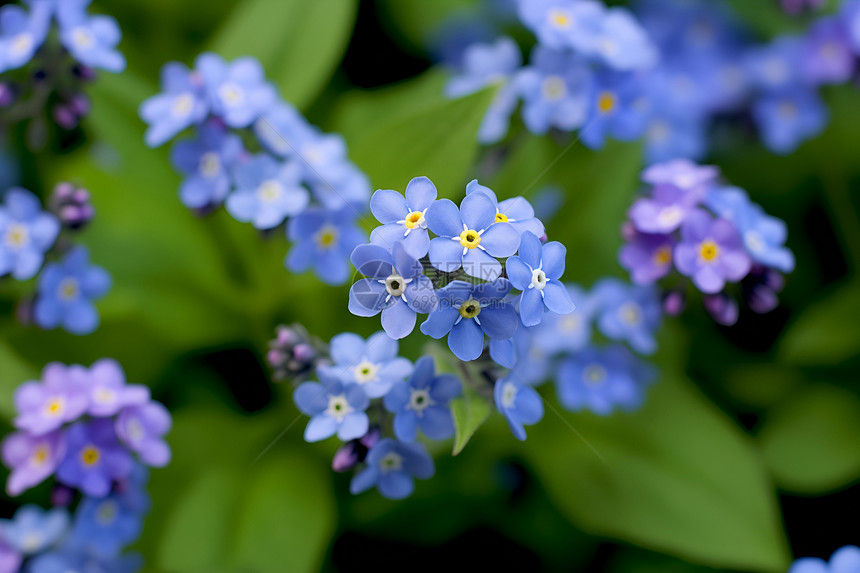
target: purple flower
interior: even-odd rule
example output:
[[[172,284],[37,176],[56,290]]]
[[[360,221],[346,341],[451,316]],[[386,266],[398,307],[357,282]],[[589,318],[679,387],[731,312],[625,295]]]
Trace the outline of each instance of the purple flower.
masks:
[[[380,331],[369,337],[366,341],[355,333],[340,333],[332,339],[330,345],[330,354],[334,365],[320,367],[331,373],[345,384],[356,384],[362,387],[369,398],[378,398],[386,395],[394,384],[410,376],[413,370],[413,365],[409,360],[398,356],[399,344],[386,333]]]
[[[66,449],[66,440],[65,435],[61,430],[40,436],[34,436],[25,432],[15,432],[5,437],[2,443],[2,455],[3,463],[12,470],[7,482],[6,491],[11,496],[17,496],[24,491],[42,482],[56,470],[65,455]]]
[[[32,193],[20,188],[12,188],[5,194],[5,202],[0,208],[0,277],[10,272],[17,280],[26,280],[34,277],[41,267],[44,259],[44,254],[55,242],[60,230],[60,223],[54,215],[42,211],[40,202]]]
[[[74,334],[88,334],[94,331],[99,323],[98,313],[92,301],[102,298],[110,289],[112,277],[102,268],[89,264],[89,255],[86,247],[75,247],[62,262],[47,264],[39,279],[38,294],[34,311],[35,321],[41,328],[50,329],[62,326],[68,331]]]
[[[506,271],[513,286],[522,292],[520,303],[520,316],[524,326],[535,326],[541,322],[545,308],[551,312],[558,314],[568,314],[574,310],[574,306],[564,285],[560,282],[565,266],[566,249],[560,242],[550,242],[542,245],[540,239],[531,232],[527,232],[522,235],[518,256],[510,257],[506,264]]]
[[[417,318],[417,314],[428,314],[436,309],[438,298],[432,282],[424,275],[422,264],[407,254],[402,243],[395,243],[391,253],[377,245],[361,245],[354,250],[351,257],[353,265],[364,275],[371,278],[360,279],[351,287],[349,295],[349,311],[356,316],[369,317],[382,313],[381,320],[383,328],[390,337],[397,340],[405,337],[413,331]]]
[[[427,209],[426,218],[428,226],[437,236],[430,242],[429,257],[431,263],[435,268],[447,272],[454,272],[462,267],[468,275],[485,280],[492,281],[500,276],[502,269],[497,259],[512,256],[520,245],[520,235],[510,223],[496,222],[496,205],[492,198],[484,193],[473,193],[464,197],[459,210],[451,200],[444,199],[435,202]]]
[[[165,467],[171,459],[171,451],[169,446],[162,438],[168,433],[172,425],[172,419],[170,414],[164,406],[157,402],[152,401],[137,405],[132,405],[125,408],[119,413],[115,423],[116,433],[120,440],[139,455],[140,459],[146,464],[153,467]]]
[[[525,441],[526,433],[523,426],[536,424],[543,418],[544,412],[543,402],[539,394],[531,387],[518,378],[511,376],[497,381],[494,390],[494,399],[497,410],[504,415],[511,431],[518,440]]]
[[[541,238],[545,233],[545,229],[543,224],[535,215],[534,209],[528,200],[522,197],[515,197],[499,202],[495,193],[489,188],[480,184],[476,178],[467,185],[466,190],[467,195],[477,192],[484,193],[494,201],[496,210],[495,223],[504,222],[510,223],[519,234],[529,231]]]
[[[642,180],[652,185],[671,185],[686,191],[698,190],[707,187],[716,181],[720,173],[718,167],[705,165],[701,166],[687,159],[676,159],[653,165],[644,170],[642,174]]]
[[[643,285],[652,284],[669,273],[672,267],[673,251],[676,242],[674,236],[670,234],[650,234],[635,232],[633,238],[623,246],[619,253],[619,263],[631,273],[631,278],[634,283]]]
[[[508,279],[497,279],[492,282],[474,285],[458,280],[453,281],[437,292],[439,299],[439,306],[420,327],[421,332],[435,339],[440,339],[448,334],[448,346],[457,357],[465,361],[476,360],[481,354],[484,347],[484,335],[496,340],[507,340],[512,338],[517,328],[517,315],[515,309],[503,300],[512,288]]]
[[[57,480],[66,485],[77,488],[87,495],[93,497],[104,497],[109,493],[113,480],[120,480],[129,476],[133,468],[133,458],[117,440],[113,421],[109,419],[96,419],[86,423],[80,422],[70,427],[67,432],[67,445],[66,454],[57,471]]]
[[[151,97],[141,104],[139,112],[140,116],[149,126],[145,135],[147,146],[156,147],[164,143],[191,125],[202,122],[209,112],[209,104],[206,95],[203,80],[199,73],[191,71],[183,64],[176,62],[168,62],[161,70],[161,93]]]
[[[22,555],[4,543],[1,536],[0,538],[0,573],[17,573],[19,572],[22,559]]]
[[[301,169],[298,163],[293,161],[281,162],[266,154],[261,154],[237,165],[234,172],[236,190],[227,197],[226,209],[236,219],[243,222],[251,222],[256,229],[271,229],[282,223],[285,218],[303,213],[310,201],[309,193],[301,184]]]
[[[57,429],[67,422],[72,422],[84,414],[89,404],[90,378],[85,368],[77,365],[69,366],[53,362],[45,367],[42,374],[43,382],[28,382],[20,386],[15,393],[15,402],[19,415],[13,422],[17,428],[38,436]]]
[[[321,383],[313,382],[306,382],[297,387],[294,393],[294,401],[301,412],[311,417],[304,434],[304,439],[309,442],[316,442],[327,438],[335,434],[344,442],[362,437],[369,431],[369,419],[365,411],[371,402],[360,386],[354,384],[346,385],[326,371],[320,370],[317,373]]]
[[[835,16],[820,19],[811,25],[803,41],[803,58],[801,62],[805,79],[815,85],[844,83],[852,77],[855,69],[855,57],[852,51],[850,34],[843,21]]]
[[[415,490],[413,478],[428,479],[433,476],[435,469],[433,461],[422,444],[416,443],[405,443],[390,439],[382,439],[369,451],[366,461],[367,467],[352,478],[349,491],[353,494],[362,493],[375,485],[381,495],[389,499],[405,499]]]
[[[171,150],[171,163],[186,175],[180,187],[180,198],[183,204],[192,209],[201,209],[211,205],[218,205],[227,197],[232,185],[231,173],[233,168],[243,151],[241,139],[236,135],[229,133],[222,127],[211,122],[200,125],[196,131],[196,139],[178,141]]]
[[[219,55],[211,53],[204,53],[197,60],[196,65],[206,84],[212,108],[212,113],[221,117],[228,126],[235,128],[242,128],[250,125],[275,102],[277,96],[274,87],[266,82],[263,68],[256,59],[249,57],[238,58],[229,64]]]
[[[411,180],[405,189],[405,197],[394,190],[377,190],[370,199],[371,212],[382,225],[373,230],[370,237],[371,243],[382,246],[390,252],[394,244],[400,242],[408,255],[415,259],[420,259],[427,255],[430,245],[426,219],[427,210],[437,197],[437,188],[427,177],[416,177]]]
[[[705,212],[696,210],[688,216],[681,230],[682,242],[675,247],[674,262],[681,274],[691,277],[694,283],[703,293],[714,294],[722,290],[726,281],[737,282],[749,273],[751,266],[751,261],[744,248],[744,244],[736,227],[726,219],[713,219]]]
[[[644,233],[668,234],[674,231],[679,227],[699,203],[702,197],[694,191],[689,191],[667,184],[656,185],[652,192],[652,197],[638,199],[631,208],[628,215],[637,230]]]
[[[142,405],[149,401],[150,395],[149,389],[145,386],[139,385],[126,385],[125,375],[119,363],[112,359],[103,359],[94,363],[89,369],[89,403],[88,414],[97,417],[104,417],[113,416],[123,408],[135,405]]]
[[[73,58],[82,64],[94,68],[100,68],[110,72],[122,72],[126,66],[126,59],[116,48],[121,38],[121,31],[115,19],[109,16],[88,16],[82,8],[89,4],[89,0],[67,0],[58,4],[57,15],[60,26],[60,38],[63,45]]]
[[[450,407],[450,401],[460,395],[462,391],[460,379],[450,374],[436,374],[434,358],[430,356],[423,356],[416,362],[414,371],[408,382],[397,382],[384,399],[385,409],[395,414],[393,426],[396,437],[403,442],[414,442],[419,428],[426,437],[435,440],[442,440],[454,435],[454,423]]]

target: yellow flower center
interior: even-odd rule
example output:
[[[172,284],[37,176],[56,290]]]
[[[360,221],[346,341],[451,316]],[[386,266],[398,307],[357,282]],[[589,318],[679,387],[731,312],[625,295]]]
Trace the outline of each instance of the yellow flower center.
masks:
[[[88,445],[82,450],[81,455],[81,459],[85,466],[92,466],[99,462],[100,456],[100,451],[96,447],[92,445]]]
[[[45,406],[45,411],[48,416],[54,417],[59,415],[63,412],[64,408],[64,401],[61,397],[56,397],[48,401]]]
[[[5,239],[8,246],[15,247],[22,247],[27,243],[29,236],[27,227],[19,224],[14,224],[9,227]]]
[[[607,114],[611,112],[615,109],[616,105],[616,97],[613,93],[608,91],[604,91],[599,95],[598,100],[598,110],[603,114]]]
[[[59,290],[59,297],[65,300],[70,300],[76,298],[79,293],[79,286],[78,281],[72,278],[67,278],[60,283]]]
[[[672,256],[672,252],[671,247],[667,246],[663,246],[656,251],[654,255],[654,261],[659,265],[664,265],[668,264],[671,260]]]
[[[569,15],[563,11],[559,10],[553,10],[550,14],[550,20],[552,24],[559,28],[568,28],[571,24],[571,19]]]
[[[33,453],[31,457],[31,465],[37,466],[41,466],[47,461],[50,454],[50,449],[44,444],[37,447]]]
[[[460,244],[464,247],[469,249],[473,249],[477,247],[481,242],[481,238],[480,234],[476,231],[472,230],[464,230],[460,235]]]
[[[556,75],[552,75],[545,78],[542,84],[542,94],[545,99],[551,101],[557,101],[562,99],[566,95],[567,87],[563,78]]]
[[[708,262],[715,260],[719,254],[719,248],[717,244],[712,240],[708,240],[703,242],[700,247],[700,254],[701,258]]]
[[[602,384],[607,377],[607,372],[605,368],[598,364],[593,364],[586,367],[583,372],[583,380],[587,386],[596,386]]]
[[[509,221],[508,217],[504,214],[500,212],[496,214],[494,222],[496,223],[503,222],[507,222]]]
[[[459,311],[462,318],[469,319],[477,317],[481,311],[481,306],[479,302],[473,299],[469,299],[460,306]]]
[[[424,218],[423,212],[419,211],[413,211],[407,215],[405,220],[405,224],[408,229],[413,229],[421,224],[421,223]]]
[[[338,237],[338,232],[335,227],[328,225],[318,231],[315,237],[317,244],[324,249],[332,248],[336,244]]]

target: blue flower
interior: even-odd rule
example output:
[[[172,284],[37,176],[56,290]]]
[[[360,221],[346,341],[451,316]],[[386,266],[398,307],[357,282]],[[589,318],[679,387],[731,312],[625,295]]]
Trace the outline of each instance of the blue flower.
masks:
[[[823,559],[813,558],[805,558],[797,559],[791,566],[788,573],[852,573],[856,571],[860,571],[860,548],[850,545],[841,548],[833,553],[828,564]]]
[[[256,229],[271,229],[282,223],[288,217],[298,215],[306,209],[310,201],[309,193],[301,184],[301,168],[295,161],[281,162],[266,154],[260,154],[246,161],[240,161],[234,170],[236,189],[226,199],[226,209],[236,219],[243,222],[251,222]]]
[[[494,392],[494,399],[496,407],[505,417],[513,435],[520,441],[526,440],[526,433],[523,426],[536,424],[543,418],[544,412],[543,402],[540,396],[532,387],[527,385],[521,380],[512,376],[496,381]]]
[[[517,79],[517,85],[524,102],[523,119],[529,131],[537,135],[544,135],[552,126],[564,131],[572,131],[583,126],[587,117],[592,80],[592,75],[586,63],[582,58],[570,53],[554,51],[539,45],[532,53],[532,64],[521,72]]]
[[[631,141],[639,138],[644,134],[647,123],[646,106],[642,105],[644,101],[642,77],[628,73],[604,72],[597,75],[590,98],[591,102],[587,127],[580,132],[581,140],[590,148],[597,149],[603,148],[607,135],[622,141]]]
[[[575,308],[572,312],[565,315],[550,313],[545,315],[540,325],[533,328],[533,344],[549,355],[554,355],[579,352],[585,348],[591,340],[592,322],[596,309],[595,298],[589,295],[578,285],[565,284],[571,301],[575,304]]]
[[[520,244],[520,235],[510,223],[497,222],[495,201],[485,193],[472,193],[463,199],[459,211],[454,203],[446,199],[434,202],[426,211],[426,221],[429,228],[438,236],[430,242],[429,257],[430,263],[437,269],[447,272],[452,272],[462,268],[468,275],[485,280],[493,280],[501,276],[502,268],[496,257],[509,257],[515,253]]]
[[[92,302],[105,296],[111,287],[111,277],[103,268],[90,265],[88,250],[83,247],[77,247],[66,256],[62,262],[48,264],[40,277],[38,285],[38,295],[34,310],[35,321],[41,328],[52,329],[60,326],[74,334],[88,334],[94,331],[99,323],[99,317],[96,309]]]
[[[787,154],[792,152],[804,141],[817,135],[825,128],[828,118],[827,109],[815,91],[805,87],[798,87],[781,92],[764,96],[753,104],[753,116],[760,131],[765,144],[772,152],[779,154]]]
[[[521,21],[537,36],[540,45],[557,50],[572,49],[588,54],[594,53],[598,46],[604,21],[605,9],[602,3],[591,0],[518,0],[518,11]]]
[[[783,220],[767,215],[760,206],[751,202],[746,192],[738,188],[730,188],[713,189],[708,193],[707,204],[718,216],[732,221],[740,233],[747,251],[754,261],[787,273],[795,269],[795,259],[791,250],[784,246],[787,236],[787,226]]]
[[[9,273],[18,280],[26,280],[34,277],[41,267],[44,259],[44,254],[54,243],[60,231],[60,223],[54,215],[42,211],[40,202],[34,195],[23,189],[13,188],[6,193],[5,202],[0,208],[0,277]]]
[[[517,328],[517,317],[515,309],[503,300],[511,289],[511,283],[505,279],[497,279],[493,282],[475,285],[457,279],[438,291],[439,306],[420,327],[421,332],[438,340],[448,334],[448,346],[457,357],[465,361],[476,360],[481,354],[484,347],[484,334],[495,340],[507,340],[513,336]]]
[[[446,439],[454,435],[454,423],[449,402],[460,395],[462,391],[460,379],[450,374],[435,374],[435,360],[430,356],[423,356],[416,362],[414,371],[408,382],[398,382],[384,398],[385,409],[395,414],[393,424],[396,437],[403,442],[411,442],[415,441],[419,427],[425,436],[434,440]]]
[[[519,234],[529,231],[540,237],[545,234],[545,229],[543,224],[535,215],[534,209],[528,200],[522,197],[515,197],[498,202],[496,194],[489,188],[480,184],[476,178],[467,185],[466,190],[467,195],[477,192],[484,193],[492,199],[495,204],[496,213],[495,222],[509,222]]]
[[[411,495],[414,490],[413,478],[428,479],[434,475],[435,469],[433,461],[422,444],[416,443],[405,443],[390,439],[381,439],[369,452],[366,459],[367,467],[353,478],[350,485],[350,492],[356,495],[376,486],[381,495],[389,499],[403,499]]]
[[[44,11],[36,7],[28,14],[24,8],[14,5],[5,5],[0,10],[0,72],[7,70],[19,68],[29,63],[35,53],[45,41],[48,31],[50,19],[45,17]]]
[[[850,34],[848,29],[839,17],[826,17],[818,20],[811,25],[804,39],[803,46],[803,69],[805,79],[815,85],[826,84],[835,84],[847,82],[853,75],[855,68],[855,57],[852,51]]]
[[[347,441],[365,436],[369,428],[369,420],[365,411],[371,402],[360,385],[345,385],[328,371],[318,370],[317,374],[321,383],[315,382],[306,382],[297,387],[294,393],[294,401],[301,412],[311,417],[304,434],[304,439],[309,442],[316,442],[330,437],[336,433],[339,439]]]
[[[630,12],[623,8],[612,8],[607,10],[602,20],[599,35],[592,48],[595,53],[610,68],[620,71],[627,71],[651,68],[658,61],[658,53],[656,48],[651,42],[646,32]]]
[[[541,322],[545,308],[551,312],[558,314],[568,314],[574,310],[574,306],[564,285],[560,282],[565,266],[566,249],[560,242],[550,242],[542,245],[540,239],[531,232],[523,233],[518,256],[511,257],[507,260],[506,269],[509,278],[514,287],[522,292],[520,304],[520,316],[524,326],[535,326]]]
[[[471,94],[492,85],[496,86],[498,90],[479,128],[478,141],[486,145],[494,143],[504,138],[509,129],[510,118],[516,107],[518,99],[517,86],[513,80],[515,72],[522,66],[522,56],[516,43],[508,37],[503,37],[490,44],[474,44],[468,47],[464,53],[462,69],[459,74],[451,78],[446,87],[446,97],[456,98]]]
[[[266,82],[262,66],[256,59],[249,57],[238,58],[229,64],[219,55],[211,53],[204,53],[196,61],[197,70],[204,78],[211,103],[211,112],[223,119],[228,126],[235,128],[242,128],[250,125],[275,102],[277,96],[274,87]]]
[[[229,133],[221,127],[213,123],[207,123],[198,127],[196,139],[179,141],[172,147],[171,160],[175,167],[187,176],[180,186],[180,198],[183,204],[192,209],[199,209],[220,204],[227,197],[232,185],[231,172],[243,151],[241,139],[236,135]]]
[[[287,234],[288,238],[295,243],[285,261],[286,267],[295,272],[303,272],[312,267],[319,278],[328,284],[337,285],[342,284],[348,280],[350,274],[349,257],[355,247],[366,240],[364,233],[354,225],[355,212],[348,208],[337,211],[333,211],[312,207],[288,221]]]
[[[38,555],[28,563],[27,573],[67,573],[71,571],[78,572],[82,571],[100,573],[135,573],[141,570],[143,566],[143,560],[138,554],[122,555],[107,559],[91,555],[72,547],[64,547],[59,550]]]
[[[86,422],[79,422],[73,425],[66,431],[67,441],[66,454],[57,471],[57,480],[65,485],[79,489],[86,495],[99,498],[107,496],[110,492],[113,482],[127,478],[132,474],[135,464],[131,455],[118,441],[112,420],[108,418],[93,418]]]
[[[551,355],[546,348],[539,344],[537,336],[538,328],[519,328],[512,340],[515,358],[509,377],[518,379],[529,385],[538,385],[550,378]]]
[[[118,556],[123,549],[137,540],[141,533],[143,516],[132,507],[128,506],[122,496],[114,494],[102,499],[85,497],[76,510],[74,527],[72,531],[71,544],[101,558],[112,558]]]
[[[116,48],[121,38],[121,31],[115,19],[109,16],[88,16],[84,9],[91,0],[65,0],[57,5],[57,16],[60,26],[60,41],[73,58],[86,66],[103,69],[110,72],[122,72],[126,66],[126,59]]]
[[[405,197],[394,190],[377,190],[371,198],[370,205],[371,211],[378,221],[384,225],[373,230],[370,237],[371,243],[381,246],[390,251],[395,243],[401,243],[407,254],[413,258],[420,259],[427,255],[430,245],[426,219],[427,210],[437,197],[437,189],[427,177],[416,177],[411,180],[405,189]]]
[[[572,411],[587,409],[599,415],[608,415],[617,407],[627,410],[637,409],[643,403],[645,387],[654,379],[654,373],[650,366],[640,361],[625,347],[618,345],[613,345],[603,349],[591,348],[568,358],[561,364],[557,377],[557,388],[560,401],[565,408]]]
[[[674,114],[662,108],[651,113],[646,130],[646,159],[648,164],[659,163],[679,158],[692,159],[699,159],[707,150],[706,126],[704,118],[687,114]]]
[[[802,74],[803,46],[800,38],[790,37],[780,37],[767,45],[750,51],[747,55],[744,62],[747,69],[751,83],[757,88],[767,91],[779,91],[792,88],[802,84],[803,80]]]
[[[209,111],[209,105],[206,95],[204,82],[199,73],[191,71],[183,63],[171,62],[163,66],[161,73],[161,86],[162,92],[144,101],[139,110],[140,117],[149,125],[144,138],[149,147],[158,147],[191,125],[199,123],[205,119]]]
[[[290,104],[281,100],[279,100],[254,122],[253,129],[259,141],[269,152],[282,158],[293,157],[297,156],[304,141],[312,136],[313,128],[296,108]]]
[[[358,384],[370,398],[378,398],[386,395],[395,383],[402,381],[412,374],[413,368],[411,361],[397,356],[399,344],[384,332],[378,332],[365,340],[356,334],[350,333],[339,334],[332,339],[330,345],[330,354],[334,364],[330,366],[319,366],[346,384]]]
[[[701,61],[685,55],[681,55],[663,63],[648,75],[645,81],[648,104],[654,113],[670,114],[679,119],[688,118],[703,121],[709,114],[713,91],[710,85],[713,72],[710,68],[703,66]]]
[[[595,285],[592,296],[598,309],[597,325],[603,335],[615,341],[626,341],[634,350],[643,354],[653,354],[657,347],[654,336],[660,325],[662,317],[662,306],[657,289],[652,286],[629,285],[617,279],[604,279]]]
[[[395,243],[391,253],[377,245],[361,245],[354,250],[351,257],[352,262],[358,271],[369,278],[359,280],[351,287],[349,297],[349,311],[356,316],[370,317],[382,313],[381,322],[384,330],[392,339],[401,339],[412,332],[417,319],[417,314],[427,314],[433,312],[437,305],[437,296],[433,284],[423,273],[422,265],[415,259],[409,256],[401,243]]]
[[[47,511],[35,505],[25,505],[17,510],[12,520],[0,519],[0,537],[6,544],[24,555],[32,555],[41,552],[57,543],[63,536],[69,528],[69,515],[65,509],[59,508]]]

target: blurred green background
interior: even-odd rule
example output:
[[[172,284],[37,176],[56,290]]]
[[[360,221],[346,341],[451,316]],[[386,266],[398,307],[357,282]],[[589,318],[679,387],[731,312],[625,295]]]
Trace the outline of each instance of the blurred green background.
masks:
[[[288,244],[281,234],[264,239],[223,212],[198,220],[176,198],[180,178],[168,163],[168,148],[146,149],[136,107],[157,90],[159,68],[169,59],[191,64],[198,53],[211,49],[227,57],[257,55],[283,95],[323,129],[344,134],[353,160],[371,176],[373,188],[403,189],[411,176],[429,175],[444,197],[460,200],[467,182],[477,176],[503,197],[533,193],[551,183],[565,190],[565,205],[548,225],[549,236],[568,245],[567,279],[588,286],[603,275],[625,276],[616,261],[620,225],[639,183],[640,146],[613,144],[597,154],[577,145],[542,174],[568,144],[523,134],[492,151],[479,148],[474,137],[491,93],[448,102],[441,94],[447,73],[431,63],[425,43],[444,19],[472,3],[465,0],[182,0],[95,0],[92,9],[118,18],[129,71],[115,76],[104,74],[92,88],[93,112],[84,126],[85,140],[64,152],[21,156],[25,186],[44,195],[57,181],[70,180],[91,190],[98,216],[83,238],[96,262],[114,274],[114,290],[99,306],[104,323],[94,335],[81,337],[0,323],[0,424],[8,431],[12,390],[51,361],[89,364],[105,355],[119,359],[133,383],[146,383],[175,416],[172,465],[152,472],[153,509],[137,547],[151,571],[346,571],[401,567],[411,570],[490,568],[537,571],[692,572],[715,570],[785,572],[792,556],[829,556],[838,546],[859,542],[860,468],[860,320],[858,190],[860,183],[860,93],[854,85],[825,91],[832,117],[828,131],[787,158],[770,155],[751,137],[733,134],[708,159],[769,212],[787,220],[798,265],[788,281],[780,309],[763,317],[745,313],[734,328],[717,327],[694,300],[684,318],[666,321],[656,361],[662,372],[642,411],[605,417],[549,411],[524,444],[517,443],[495,415],[456,458],[447,443],[436,446],[437,474],[405,502],[386,501],[375,492],[350,497],[347,477],[329,471],[335,440],[309,446],[300,439],[305,422],[292,403],[290,386],[271,384],[261,356],[278,323],[300,322],[323,340],[345,330],[367,335],[379,329],[378,321],[353,317],[346,310],[347,287],[325,287],[313,275],[293,276],[282,267]],[[733,2],[763,38],[798,27],[769,0]],[[46,502],[49,489],[43,485],[15,501],[0,501],[3,516],[23,501]],[[11,313],[13,300],[33,285],[0,286],[0,310]],[[425,340],[416,335],[402,344],[402,354],[417,359]],[[554,405],[551,387],[542,394]]]

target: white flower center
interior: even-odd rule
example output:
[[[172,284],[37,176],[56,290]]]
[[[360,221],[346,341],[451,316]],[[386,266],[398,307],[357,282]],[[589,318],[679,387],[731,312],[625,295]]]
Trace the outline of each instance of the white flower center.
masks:
[[[672,206],[665,207],[660,211],[657,218],[661,226],[672,227],[677,225],[682,221],[684,214],[683,210],[678,205],[670,205]]]
[[[354,410],[349,404],[344,394],[330,397],[328,407],[326,411],[326,414],[340,422],[344,419],[345,416],[353,412]]]
[[[62,299],[68,301],[75,299],[80,294],[80,287],[78,281],[75,279],[70,277],[62,280],[58,288],[58,296]]]
[[[744,238],[747,248],[754,253],[760,253],[765,250],[766,244],[761,233],[755,230],[750,230],[745,233]]]
[[[406,282],[403,277],[393,272],[385,281],[385,288],[389,295],[393,297],[400,297],[405,293]]]
[[[216,177],[221,172],[221,162],[219,154],[215,151],[210,151],[205,153],[200,157],[199,166],[199,173],[204,177],[208,179]]]
[[[235,83],[229,82],[222,85],[218,90],[218,94],[223,103],[230,107],[235,107],[243,103],[245,99],[245,91]]]
[[[505,382],[502,389],[502,407],[508,409],[513,408],[518,391],[516,386],[513,382]]]
[[[376,380],[379,369],[379,365],[370,362],[365,360],[354,367],[354,377],[357,383],[364,384]]]
[[[548,281],[548,280],[544,271],[540,269],[534,269],[532,272],[532,276],[530,288],[534,288],[541,292],[544,289]]]
[[[34,552],[39,549],[43,542],[43,537],[37,532],[32,531],[27,533],[22,541],[22,548],[25,553],[30,553]]]
[[[567,89],[564,79],[560,76],[556,75],[549,75],[543,81],[541,90],[545,99],[551,101],[557,101],[561,99],[566,95]]]
[[[101,404],[109,404],[114,402],[117,397],[116,393],[112,390],[108,388],[101,387],[95,391],[94,396],[95,401]]]
[[[272,203],[278,200],[283,195],[285,190],[282,184],[276,180],[271,179],[263,182],[257,189],[257,195],[260,201],[264,203]]]
[[[6,245],[16,250],[25,247],[29,242],[29,231],[26,225],[20,224],[12,224],[8,229],[5,238]]]
[[[95,37],[89,29],[82,27],[76,27],[71,34],[72,41],[77,48],[84,50],[92,48],[95,43]]]
[[[603,383],[607,377],[607,372],[606,368],[599,364],[591,364],[584,369],[582,377],[584,382],[587,386],[597,386]]]
[[[383,473],[387,473],[391,471],[398,471],[402,469],[403,463],[403,457],[394,452],[388,452],[380,461],[380,469]]]
[[[434,401],[430,398],[429,391],[425,389],[411,389],[410,401],[406,408],[414,410],[419,417],[421,417],[425,409],[434,404]]]
[[[182,93],[174,98],[171,108],[171,114],[177,118],[185,118],[190,114],[193,108],[194,98],[192,94],[188,93]]]
[[[32,34],[24,32],[15,36],[10,43],[10,50],[13,55],[22,55],[31,51],[34,44],[34,40]]]
[[[569,333],[577,331],[581,327],[582,322],[578,314],[574,313],[562,317],[560,326],[563,332]]]
[[[642,312],[640,306],[633,302],[626,302],[619,307],[618,312],[619,317],[623,322],[632,326],[635,326],[641,323],[642,319]]]
[[[135,442],[143,438],[145,434],[145,431],[142,424],[138,418],[131,418],[127,425],[127,433],[131,441]]]

